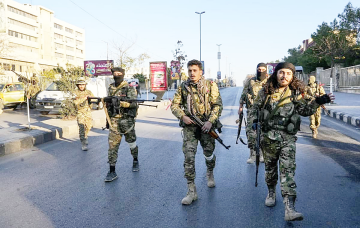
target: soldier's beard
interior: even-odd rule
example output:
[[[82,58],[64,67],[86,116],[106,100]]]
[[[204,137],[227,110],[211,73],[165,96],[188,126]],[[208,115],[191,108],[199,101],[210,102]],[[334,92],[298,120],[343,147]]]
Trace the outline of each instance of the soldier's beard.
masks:
[[[114,79],[116,87],[117,86],[121,84],[123,82],[124,76],[115,76],[113,77]]]

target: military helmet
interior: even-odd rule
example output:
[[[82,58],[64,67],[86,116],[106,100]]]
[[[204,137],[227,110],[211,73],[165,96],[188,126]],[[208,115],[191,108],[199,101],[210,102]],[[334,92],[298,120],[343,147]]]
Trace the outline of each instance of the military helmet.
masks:
[[[76,85],[85,84],[86,86],[87,83],[85,78],[83,77],[81,77],[77,80]]]
[[[315,83],[316,78],[314,77],[316,76],[310,76],[309,79],[309,83]]]

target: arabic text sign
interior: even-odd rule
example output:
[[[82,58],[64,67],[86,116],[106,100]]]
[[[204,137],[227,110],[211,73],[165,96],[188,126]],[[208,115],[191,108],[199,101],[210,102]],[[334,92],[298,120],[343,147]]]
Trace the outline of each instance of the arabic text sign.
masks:
[[[111,69],[113,66],[114,61],[112,60],[95,60],[93,61],[84,61],[84,70],[86,75],[92,77],[90,76],[108,75],[112,75],[111,70]]]
[[[156,91],[167,91],[167,62],[150,62],[150,78],[151,88],[151,92]]]

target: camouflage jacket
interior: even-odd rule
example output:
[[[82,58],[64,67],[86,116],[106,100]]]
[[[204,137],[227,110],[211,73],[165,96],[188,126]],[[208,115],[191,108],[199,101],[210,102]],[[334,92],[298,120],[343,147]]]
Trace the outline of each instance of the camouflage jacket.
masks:
[[[221,114],[223,108],[222,104],[222,100],[219,92],[217,84],[209,80],[202,78],[203,86],[201,92],[197,85],[198,84],[191,83],[189,80],[182,83],[180,87],[177,90],[172,101],[171,110],[174,116],[181,120],[183,115],[189,116],[196,113],[196,116],[205,121],[209,121],[213,124],[218,120]],[[194,101],[193,100],[190,92],[190,88],[193,93]],[[191,104],[196,103],[195,106]]]
[[[74,103],[78,114],[84,114],[88,112],[91,112],[91,107],[88,102],[87,99],[88,95],[90,97],[94,97],[93,93],[89,90],[85,89],[84,91],[80,91],[79,89],[76,89],[75,93],[74,91],[75,96]]]
[[[256,117],[254,118],[260,120],[262,125],[263,135],[264,135],[273,140],[277,140],[281,141],[285,137],[284,134],[289,134],[294,135],[300,128],[301,119],[299,115],[304,116],[309,116],[315,113],[319,106],[316,102],[314,98],[310,99],[305,99],[301,94],[297,94],[295,91],[288,89],[285,91],[283,95],[278,91],[270,95],[265,95],[263,88],[259,93],[255,100],[253,108],[250,113]],[[262,116],[258,116],[257,111],[259,109],[261,110],[260,115]],[[297,129],[289,129],[289,127],[294,127]],[[290,126],[291,124],[294,126]]]
[[[108,89],[108,96],[116,96],[124,98],[124,100],[129,99],[137,99],[137,95],[136,90],[135,88],[130,86],[127,81],[123,81],[117,88],[114,83],[110,84],[109,88]],[[127,116],[135,118],[137,114],[137,110],[138,106],[136,102],[131,102],[129,108],[125,108],[121,107],[120,109],[120,113],[112,113],[112,109],[108,107],[109,115],[111,117],[116,117],[118,118]]]
[[[305,92],[307,96],[310,96],[314,97],[321,96],[325,94],[325,92],[324,88],[316,83],[311,83],[306,87],[306,91]],[[308,98],[310,97],[306,97]]]
[[[26,96],[30,97],[34,97],[38,94],[37,93],[41,91],[40,87],[36,84],[35,85],[31,84],[28,84],[28,87],[26,89]]]
[[[246,104],[246,108],[249,109],[253,106],[254,101],[259,92],[262,88],[263,84],[264,84],[267,82],[268,78],[266,78],[263,80],[262,81],[258,80],[256,76],[247,81],[244,87],[240,100],[239,104]]]

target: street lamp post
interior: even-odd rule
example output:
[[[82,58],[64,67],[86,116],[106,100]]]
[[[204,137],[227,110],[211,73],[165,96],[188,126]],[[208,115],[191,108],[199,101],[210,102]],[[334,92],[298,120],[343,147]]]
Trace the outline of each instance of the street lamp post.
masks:
[[[201,14],[205,13],[205,11],[201,12],[202,13],[198,12],[195,12],[195,13],[200,15],[200,62],[201,60]]]
[[[217,44],[218,48],[218,65],[219,67],[217,76],[219,73],[220,71],[221,73],[220,68],[220,61],[221,57],[220,46],[223,44]],[[219,77],[218,79],[220,79]]]

